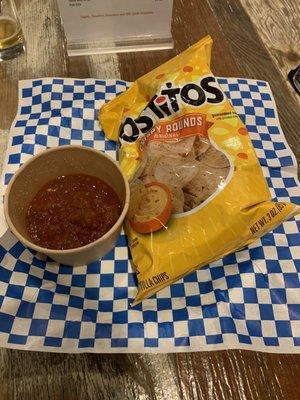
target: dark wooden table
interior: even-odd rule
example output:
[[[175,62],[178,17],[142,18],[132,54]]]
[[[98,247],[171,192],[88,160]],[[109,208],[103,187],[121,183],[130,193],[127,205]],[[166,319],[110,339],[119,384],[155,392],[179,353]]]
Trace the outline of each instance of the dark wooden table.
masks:
[[[300,116],[299,101],[287,81],[285,74],[287,67],[299,63],[299,55],[296,48],[299,44],[299,31],[294,24],[284,26],[289,20],[299,22],[300,10],[296,2],[289,0],[266,2],[255,0],[174,0],[173,33],[175,44],[174,50],[102,56],[98,55],[68,59],[63,44],[63,34],[55,0],[19,0],[17,4],[28,44],[27,53],[14,61],[0,65],[0,147],[2,155],[5,148],[7,135],[17,107],[17,83],[19,79],[55,76],[106,78],[119,77],[126,80],[133,80],[165,61],[208,33],[212,36],[214,41],[212,66],[215,74],[221,76],[238,76],[261,79],[269,81],[277,103],[281,124],[287,138],[299,162],[300,158],[299,136]],[[300,356],[267,354],[245,351],[227,351],[161,355],[101,355],[91,354],[77,355],[37,353],[2,349],[0,353],[0,400],[71,399],[162,399],[170,400],[183,399],[227,399],[274,399],[295,400],[300,398]],[[278,50],[272,46],[276,32],[281,32],[283,44]],[[286,46],[284,40],[290,45]]]

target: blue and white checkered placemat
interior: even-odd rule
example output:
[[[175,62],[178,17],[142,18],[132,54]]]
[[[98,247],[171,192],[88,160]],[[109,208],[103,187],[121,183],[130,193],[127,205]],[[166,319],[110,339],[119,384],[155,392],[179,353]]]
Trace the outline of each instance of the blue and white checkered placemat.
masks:
[[[250,246],[193,273],[133,308],[129,306],[136,293],[136,281],[128,256],[126,237],[122,234],[115,249],[101,260],[84,267],[72,268],[54,263],[26,248],[7,231],[0,240],[0,346],[45,351],[74,352],[157,352],[192,351],[237,348],[283,352],[300,352],[300,218],[286,222]],[[98,110],[103,103],[126,89],[127,83],[117,80],[82,80],[45,78],[38,80],[20,82],[20,96],[18,113],[11,130],[2,179],[1,196],[9,180],[21,163],[44,148],[73,143],[94,147],[116,157],[115,144],[106,140],[97,123]],[[291,201],[300,205],[300,191],[297,180],[296,163],[280,128],[275,106],[268,84],[262,81],[220,78],[219,82],[248,128],[273,196],[280,201]]]

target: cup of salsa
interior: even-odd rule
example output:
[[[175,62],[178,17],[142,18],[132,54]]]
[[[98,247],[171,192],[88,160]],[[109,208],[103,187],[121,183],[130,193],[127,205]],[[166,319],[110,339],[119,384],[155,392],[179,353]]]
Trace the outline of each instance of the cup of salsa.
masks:
[[[113,248],[119,236],[124,218],[128,210],[130,193],[128,181],[117,163],[112,158],[97,150],[86,147],[70,145],[58,147],[46,150],[31,158],[20,167],[11,180],[6,191],[4,201],[4,213],[9,228],[20,241],[29,248],[46,255],[59,263],[72,266],[85,265],[101,258]]]

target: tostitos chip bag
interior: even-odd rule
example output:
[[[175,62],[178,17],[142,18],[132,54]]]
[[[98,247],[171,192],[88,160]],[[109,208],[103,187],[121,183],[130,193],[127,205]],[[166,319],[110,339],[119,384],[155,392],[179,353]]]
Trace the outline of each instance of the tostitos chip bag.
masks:
[[[136,268],[139,290],[133,305],[137,303],[198,268],[224,256],[252,242],[284,220],[298,213],[300,208],[290,203],[271,201],[268,187],[246,129],[242,122],[220,88],[210,69],[212,39],[207,36],[179,55],[140,78],[125,92],[100,109],[100,122],[108,139],[120,142],[120,163],[130,182],[131,190],[131,202],[125,225],[134,264]]]

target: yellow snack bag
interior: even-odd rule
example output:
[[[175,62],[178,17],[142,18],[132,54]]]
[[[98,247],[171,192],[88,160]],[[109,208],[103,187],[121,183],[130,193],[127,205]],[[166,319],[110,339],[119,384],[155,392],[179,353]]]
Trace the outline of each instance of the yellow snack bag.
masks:
[[[290,203],[275,203],[270,200],[270,193],[246,129],[220,88],[210,70],[210,60],[212,40],[208,35],[176,57],[138,79],[128,90],[102,107],[100,111],[100,122],[108,139],[120,141],[120,163],[130,182],[131,188],[131,203],[125,226],[140,288],[133,304],[137,303],[196,269],[224,256],[252,242],[287,218],[299,213],[299,207]]]

